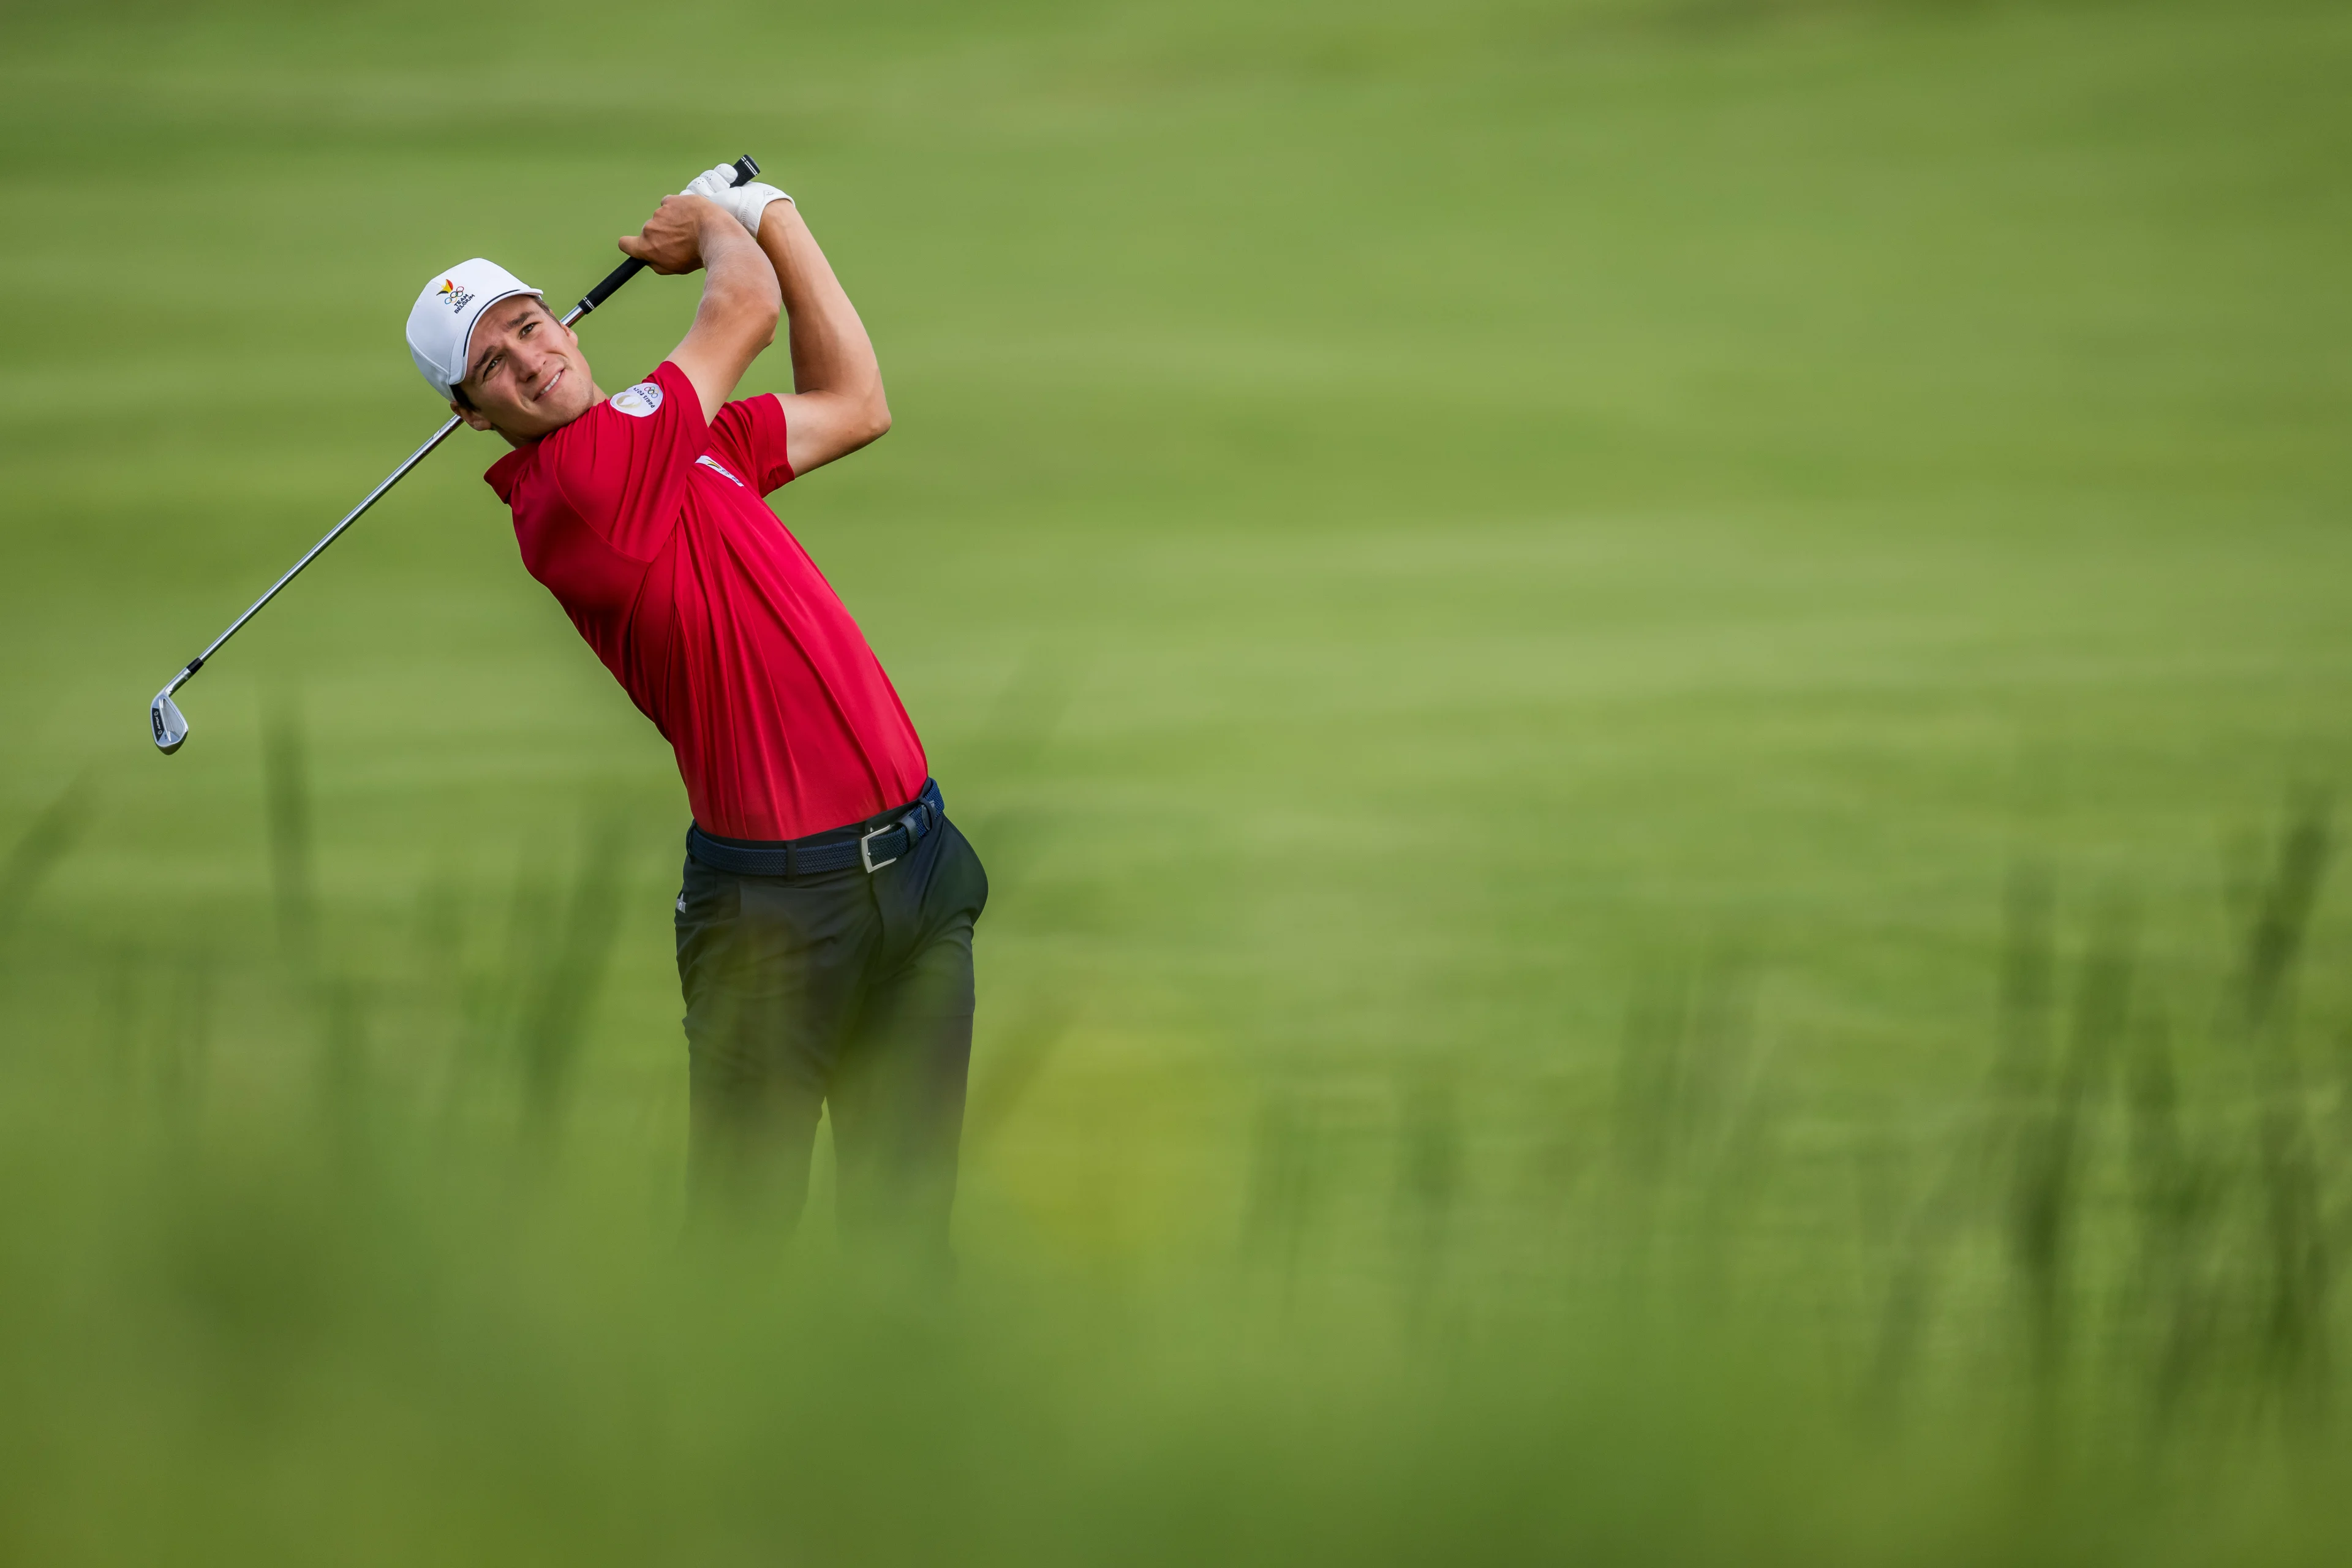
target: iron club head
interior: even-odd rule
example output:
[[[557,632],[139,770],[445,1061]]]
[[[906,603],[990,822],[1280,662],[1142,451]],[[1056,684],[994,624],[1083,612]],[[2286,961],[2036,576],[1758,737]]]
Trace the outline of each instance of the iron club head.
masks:
[[[185,740],[188,731],[187,722],[173,700],[169,687],[153,698],[150,710],[151,726],[155,745],[165,754],[176,752]]]

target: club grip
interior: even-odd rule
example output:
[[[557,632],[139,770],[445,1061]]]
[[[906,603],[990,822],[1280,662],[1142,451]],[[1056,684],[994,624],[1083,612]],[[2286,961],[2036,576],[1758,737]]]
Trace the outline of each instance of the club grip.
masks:
[[[574,321],[600,307],[620,288],[646,268],[646,263],[632,257],[617,267],[584,296],[567,321]],[[734,161],[732,186],[741,186],[756,179],[761,168],[749,153]]]
[[[583,315],[601,306],[614,292],[645,268],[646,262],[635,258],[630,258],[618,266],[584,296],[574,315]]]

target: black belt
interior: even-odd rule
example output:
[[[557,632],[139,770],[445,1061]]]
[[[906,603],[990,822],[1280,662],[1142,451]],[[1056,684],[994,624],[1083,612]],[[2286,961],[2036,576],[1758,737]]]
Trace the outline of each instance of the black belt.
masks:
[[[696,860],[711,868],[741,875],[786,877],[830,872],[860,866],[870,874],[910,854],[918,844],[945,820],[942,796],[935,781],[927,781],[919,795],[908,806],[857,825],[794,840],[755,843],[719,839],[691,825],[687,837],[688,852]]]

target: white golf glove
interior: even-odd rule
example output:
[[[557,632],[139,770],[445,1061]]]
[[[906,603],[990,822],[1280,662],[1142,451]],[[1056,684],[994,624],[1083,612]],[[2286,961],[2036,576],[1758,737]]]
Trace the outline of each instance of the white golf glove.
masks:
[[[720,164],[695,178],[683,194],[705,197],[728,210],[756,237],[766,205],[776,200],[792,200],[788,195],[773,185],[756,182],[738,187],[730,184],[734,171],[731,164]]]

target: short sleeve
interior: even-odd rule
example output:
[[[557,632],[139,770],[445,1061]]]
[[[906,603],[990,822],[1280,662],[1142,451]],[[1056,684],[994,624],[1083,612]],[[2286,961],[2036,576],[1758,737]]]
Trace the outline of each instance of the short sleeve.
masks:
[[[779,397],[771,394],[725,404],[711,426],[711,444],[743,472],[755,476],[756,488],[764,496],[795,478],[787,455],[787,419]]]
[[[612,395],[547,439],[554,445],[552,476],[573,511],[614,551],[641,561],[654,558],[680,521],[691,466],[708,447],[709,432],[696,388],[675,364],[665,361],[648,379]]]

